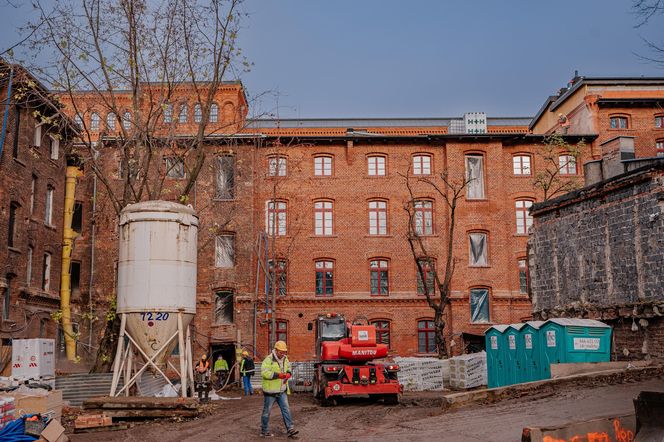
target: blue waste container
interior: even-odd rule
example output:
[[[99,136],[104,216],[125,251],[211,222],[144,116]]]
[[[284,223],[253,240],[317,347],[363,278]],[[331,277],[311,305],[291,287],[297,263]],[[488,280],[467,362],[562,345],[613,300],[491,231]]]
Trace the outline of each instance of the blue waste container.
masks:
[[[505,365],[506,352],[505,348],[506,346],[504,332],[510,326],[506,325],[495,325],[486,330],[485,335],[487,359],[487,365],[488,387],[493,388],[499,387],[505,385],[506,370]]]
[[[551,378],[550,364],[559,363],[590,362],[609,362],[611,345],[611,327],[599,321],[587,319],[565,318],[554,318],[546,321],[540,328],[540,338],[542,346],[542,357],[545,379]]]

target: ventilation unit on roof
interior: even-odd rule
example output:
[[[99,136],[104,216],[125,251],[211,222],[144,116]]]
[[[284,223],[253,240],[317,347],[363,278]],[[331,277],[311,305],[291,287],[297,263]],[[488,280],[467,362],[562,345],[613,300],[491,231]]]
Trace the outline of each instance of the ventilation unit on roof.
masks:
[[[465,132],[468,134],[482,134],[487,133],[487,120],[485,112],[471,112],[469,113],[465,113],[464,116]]]
[[[449,125],[448,132],[450,134],[465,134],[466,132],[466,126],[464,120],[451,120]]]

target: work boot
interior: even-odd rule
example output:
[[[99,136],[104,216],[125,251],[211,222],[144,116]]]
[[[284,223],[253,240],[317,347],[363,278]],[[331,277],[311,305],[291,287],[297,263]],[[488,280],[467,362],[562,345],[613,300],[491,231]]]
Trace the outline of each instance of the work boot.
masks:
[[[273,437],[274,435],[273,433],[269,432],[261,432],[260,436],[265,438],[269,437]]]
[[[290,428],[287,432],[287,436],[290,438],[295,437],[299,432],[299,431],[293,428]]]

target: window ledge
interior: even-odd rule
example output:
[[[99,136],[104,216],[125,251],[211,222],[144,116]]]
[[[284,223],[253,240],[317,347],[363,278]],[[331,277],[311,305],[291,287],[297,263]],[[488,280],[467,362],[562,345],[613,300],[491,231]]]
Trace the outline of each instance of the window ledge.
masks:
[[[525,237],[525,238],[529,237],[529,233],[515,233],[514,232],[513,237]]]
[[[215,197],[211,199],[213,200],[211,201],[220,202],[234,202],[238,200],[235,198],[221,198]]]
[[[48,224],[44,223],[44,227],[45,227],[50,230],[55,231],[57,230],[56,226],[51,224]]]
[[[490,268],[493,266],[489,265],[481,266],[477,266],[470,265],[468,266],[469,268],[482,269]]]
[[[20,159],[16,157],[13,157],[13,160],[19,164],[24,167],[27,167],[27,164],[23,161]]]
[[[317,235],[313,234],[315,235],[310,235],[307,237],[312,238],[317,238],[315,239],[324,238],[338,238],[338,235],[334,234],[335,235]]]
[[[363,236],[366,238],[393,238],[394,236],[395,235],[387,234],[382,235],[376,234],[367,234]]]
[[[512,177],[517,178],[532,178],[532,174],[513,174]]]
[[[8,246],[8,250],[11,252],[16,253],[22,253],[20,249],[12,246]]]
[[[468,202],[487,202],[490,200],[487,198],[465,198],[465,201]]]

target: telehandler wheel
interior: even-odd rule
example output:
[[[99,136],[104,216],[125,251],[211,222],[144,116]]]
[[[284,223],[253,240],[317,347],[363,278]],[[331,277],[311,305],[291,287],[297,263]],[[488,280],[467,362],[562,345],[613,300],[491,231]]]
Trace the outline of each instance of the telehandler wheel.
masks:
[[[397,394],[386,394],[388,395],[384,395],[384,403],[387,405],[398,405],[399,403],[399,395]]]

